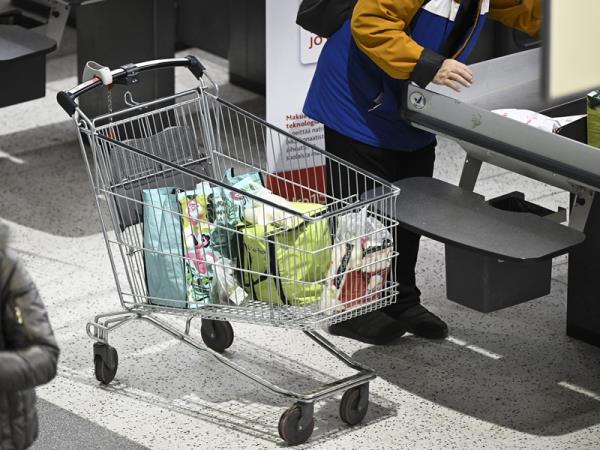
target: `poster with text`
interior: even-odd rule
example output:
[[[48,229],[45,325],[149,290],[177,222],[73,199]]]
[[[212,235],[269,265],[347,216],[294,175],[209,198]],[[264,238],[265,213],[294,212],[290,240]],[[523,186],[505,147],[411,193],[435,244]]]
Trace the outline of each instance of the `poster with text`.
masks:
[[[267,154],[268,170],[273,175],[269,183],[272,190],[290,200],[323,201],[317,192],[323,192],[324,184],[324,157],[300,141],[304,141],[319,148],[324,148],[323,128],[321,124],[304,115],[302,111],[307,91],[310,85],[318,58],[326,39],[303,30],[295,22],[300,0],[266,0],[266,103],[267,121],[283,130],[290,135],[267,140]],[[304,185],[309,189],[300,189]]]

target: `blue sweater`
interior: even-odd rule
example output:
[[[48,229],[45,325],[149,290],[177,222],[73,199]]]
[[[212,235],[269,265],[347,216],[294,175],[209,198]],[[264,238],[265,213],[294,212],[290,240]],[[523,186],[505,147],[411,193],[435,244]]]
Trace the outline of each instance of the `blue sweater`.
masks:
[[[304,106],[304,113],[328,127],[355,140],[372,146],[389,149],[408,151],[419,149],[431,144],[435,138],[434,134],[414,128],[401,118],[399,107],[402,89],[410,81],[391,78],[360,50],[353,41],[349,19],[324,45]],[[443,5],[454,0],[432,0],[427,6],[420,9],[411,23],[411,38],[431,52],[443,52],[454,26],[454,16],[446,17],[439,11],[451,11]],[[457,42],[458,48],[464,47],[456,59],[463,62],[467,59],[473,48],[484,24],[487,12],[482,9],[478,20],[464,31]]]

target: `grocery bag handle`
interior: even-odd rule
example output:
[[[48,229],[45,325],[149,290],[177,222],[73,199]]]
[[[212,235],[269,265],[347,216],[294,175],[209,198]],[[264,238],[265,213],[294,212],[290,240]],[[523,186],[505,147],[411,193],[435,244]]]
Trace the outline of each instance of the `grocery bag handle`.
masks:
[[[189,55],[185,57],[155,60],[125,65],[110,72],[112,79],[112,83],[128,85],[135,84],[139,81],[139,74],[143,72],[166,68],[184,67],[188,68],[197,79],[203,78],[206,70],[203,64],[194,55]],[[57,95],[57,101],[69,116],[73,116],[78,106],[75,101],[79,96],[104,85],[103,81],[99,77],[95,77],[67,91],[60,91]]]

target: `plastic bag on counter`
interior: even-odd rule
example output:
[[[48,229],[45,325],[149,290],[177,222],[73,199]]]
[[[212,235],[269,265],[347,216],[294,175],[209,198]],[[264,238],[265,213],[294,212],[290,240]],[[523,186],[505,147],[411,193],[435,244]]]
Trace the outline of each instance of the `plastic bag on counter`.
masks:
[[[579,115],[556,118],[552,118],[533,111],[521,109],[500,109],[492,111],[493,112],[503,116],[529,125],[548,132],[555,133],[561,128],[575,121],[580,119],[585,116]]]
[[[561,126],[559,122],[554,119],[533,111],[521,109],[500,109],[492,111],[492,112],[511,119],[521,122],[542,130],[553,133],[557,131]]]

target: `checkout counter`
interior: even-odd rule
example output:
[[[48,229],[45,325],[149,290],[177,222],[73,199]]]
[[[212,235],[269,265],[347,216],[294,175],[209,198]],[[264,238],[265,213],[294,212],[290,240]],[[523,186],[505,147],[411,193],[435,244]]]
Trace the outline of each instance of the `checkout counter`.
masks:
[[[175,25],[176,15],[175,0],[35,0],[39,7],[46,6],[47,21],[41,24],[31,20],[16,7],[20,2],[0,3],[0,39],[0,82],[11,87],[0,92],[0,107],[38,98],[45,96],[45,70],[46,56],[60,45],[64,30],[70,17],[75,19],[77,27],[77,71],[80,78],[87,61],[94,60],[110,67],[119,67],[133,61],[173,58],[175,51]],[[166,70],[150,74],[134,86],[128,86],[134,98],[145,100],[174,94],[174,70]],[[82,98],[82,106],[92,115],[106,109],[106,93],[99,92]],[[123,107],[121,87],[116,87],[114,97],[114,109]]]
[[[477,83],[459,93],[437,86],[423,89],[413,85],[408,86],[403,102],[403,115],[413,125],[453,139],[467,152],[459,187],[434,179],[413,178],[396,183],[401,189],[396,210],[399,224],[446,244],[447,295],[449,299],[484,312],[488,312],[546,295],[550,290],[551,258],[569,253],[567,320],[567,334],[600,347],[600,196],[595,194],[600,190],[600,149],[587,145],[585,117],[564,127],[559,134],[544,131],[491,112],[495,109],[510,108],[529,109],[553,117],[585,114],[585,98],[566,99],[557,104],[547,102],[541,95],[541,50],[535,49],[472,65]],[[572,193],[568,224],[560,224],[567,219],[563,211],[552,212],[525,202],[530,207],[520,212],[485,199],[474,192],[482,161],[557,187]]]

